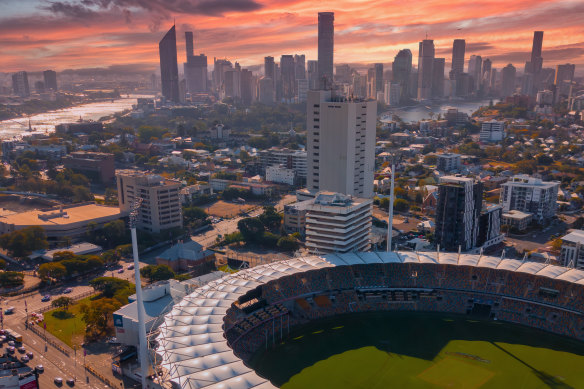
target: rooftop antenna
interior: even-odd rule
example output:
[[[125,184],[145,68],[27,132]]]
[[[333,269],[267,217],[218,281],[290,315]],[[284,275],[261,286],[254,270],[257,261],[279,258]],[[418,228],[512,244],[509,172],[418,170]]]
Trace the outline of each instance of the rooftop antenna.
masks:
[[[141,376],[141,380],[142,388],[146,388],[147,384],[146,377],[149,372],[148,354],[145,324],[145,317],[143,300],[140,273],[136,227],[141,206],[143,201],[141,198],[137,198],[134,203],[130,215],[130,225],[134,264],[135,274],[135,285],[136,291],[139,331],[139,344],[140,348],[139,353]]]

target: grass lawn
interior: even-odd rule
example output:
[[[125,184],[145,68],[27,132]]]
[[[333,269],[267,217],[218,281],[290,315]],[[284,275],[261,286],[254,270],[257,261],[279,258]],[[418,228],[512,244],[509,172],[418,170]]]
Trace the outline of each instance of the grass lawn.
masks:
[[[472,320],[459,316],[389,312],[369,314],[356,314],[318,320],[292,330],[289,337],[280,343],[258,352],[251,361],[251,366],[274,384],[285,389],[323,388],[370,389],[399,388],[459,388],[463,389],[536,388],[584,388],[584,343],[520,326],[499,322]]]
[[[90,302],[91,296],[79,301],[69,307],[68,310],[63,312],[62,309],[57,309],[45,312],[44,317],[46,324],[46,330],[62,341],[66,344],[71,347],[75,346],[79,347],[83,342],[86,324],[81,317],[80,308],[82,304]],[[39,325],[42,327],[42,323]]]

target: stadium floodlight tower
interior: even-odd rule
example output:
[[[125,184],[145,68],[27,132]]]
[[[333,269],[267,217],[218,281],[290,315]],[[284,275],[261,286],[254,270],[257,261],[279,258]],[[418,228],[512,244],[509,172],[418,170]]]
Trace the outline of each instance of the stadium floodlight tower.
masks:
[[[388,219],[387,242],[387,247],[386,251],[388,252],[392,251],[391,247],[392,243],[392,231],[393,219],[394,191],[395,169],[395,155],[392,155],[391,175],[390,192],[390,197],[388,207]]]
[[[135,278],[136,298],[138,317],[139,343],[140,349],[139,354],[141,373],[141,380],[142,388],[146,388],[147,383],[146,378],[149,371],[147,340],[145,326],[145,316],[142,292],[140,274],[138,250],[136,226],[140,208],[142,204],[142,199],[138,198],[133,205],[130,215],[130,224],[133,254]]]

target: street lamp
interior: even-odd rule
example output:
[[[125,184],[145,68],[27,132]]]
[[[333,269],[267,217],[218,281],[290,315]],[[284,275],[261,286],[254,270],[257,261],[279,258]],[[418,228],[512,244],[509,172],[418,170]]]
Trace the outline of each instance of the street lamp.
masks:
[[[137,198],[134,204],[130,216],[130,224],[132,244],[135,274],[136,299],[138,315],[139,342],[140,348],[139,355],[141,371],[141,380],[142,388],[146,388],[147,384],[146,377],[148,373],[149,369],[147,351],[147,343],[144,316],[145,317],[139,268],[139,261],[137,239],[136,226],[140,208],[142,204],[142,198]]]

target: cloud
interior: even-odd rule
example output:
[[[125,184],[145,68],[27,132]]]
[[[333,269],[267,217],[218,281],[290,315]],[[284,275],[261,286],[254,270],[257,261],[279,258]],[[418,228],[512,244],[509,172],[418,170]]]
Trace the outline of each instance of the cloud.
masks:
[[[79,4],[74,4],[66,2],[50,2],[49,4],[41,7],[43,9],[56,14],[71,18],[78,19],[87,19],[96,17],[98,13],[89,8]]]

